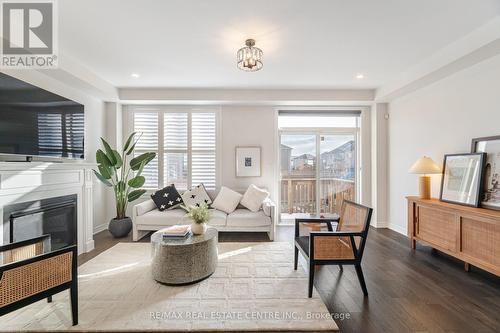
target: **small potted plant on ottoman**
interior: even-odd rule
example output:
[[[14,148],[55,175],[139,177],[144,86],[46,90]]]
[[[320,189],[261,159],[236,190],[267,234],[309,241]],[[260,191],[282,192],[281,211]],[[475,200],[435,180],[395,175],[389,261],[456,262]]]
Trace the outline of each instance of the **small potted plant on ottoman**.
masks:
[[[152,152],[147,152],[133,158],[127,163],[129,156],[134,157],[133,153],[137,142],[140,136],[135,139],[137,133],[135,132],[130,135],[122,149],[121,153],[111,148],[109,144],[102,138],[101,139],[104,150],[99,149],[96,153],[96,160],[98,164],[98,171],[94,170],[96,177],[107,186],[113,188],[116,204],[116,217],[110,221],[108,229],[115,238],[126,237],[132,229],[132,222],[131,218],[126,216],[126,212],[128,203],[135,201],[147,191],[141,188],[145,182],[145,177],[141,175],[145,166],[156,157],[156,153]]]
[[[188,212],[187,215],[192,221],[191,226],[191,230],[194,235],[201,235],[205,233],[207,229],[207,223],[211,217],[211,213],[206,202],[200,205],[195,207],[191,207],[181,206]]]

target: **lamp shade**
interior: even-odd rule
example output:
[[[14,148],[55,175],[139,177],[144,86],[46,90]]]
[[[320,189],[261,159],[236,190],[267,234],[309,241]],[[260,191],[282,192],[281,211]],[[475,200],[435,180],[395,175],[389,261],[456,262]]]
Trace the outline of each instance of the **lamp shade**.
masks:
[[[416,161],[409,170],[409,173],[418,174],[437,174],[441,173],[441,168],[429,157],[423,156]]]

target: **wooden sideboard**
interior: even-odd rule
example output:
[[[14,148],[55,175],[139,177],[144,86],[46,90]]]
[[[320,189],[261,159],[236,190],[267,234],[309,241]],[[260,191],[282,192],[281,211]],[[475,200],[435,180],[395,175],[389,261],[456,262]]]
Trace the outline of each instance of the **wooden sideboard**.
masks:
[[[442,202],[437,199],[421,199],[417,197],[407,197],[408,205],[408,234],[411,248],[415,249],[417,241],[464,261],[466,272],[473,265],[500,276],[500,211],[480,208],[475,208]]]

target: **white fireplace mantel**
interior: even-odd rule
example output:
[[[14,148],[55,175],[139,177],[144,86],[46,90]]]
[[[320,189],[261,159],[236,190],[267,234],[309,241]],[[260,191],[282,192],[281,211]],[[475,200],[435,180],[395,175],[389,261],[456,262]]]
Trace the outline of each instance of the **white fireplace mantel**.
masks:
[[[3,241],[3,207],[7,205],[73,194],[77,194],[77,228],[78,250],[79,254],[91,251],[94,247],[93,232],[93,174],[92,169],[96,165],[89,163],[76,162],[60,163],[38,162],[0,162],[0,245]]]

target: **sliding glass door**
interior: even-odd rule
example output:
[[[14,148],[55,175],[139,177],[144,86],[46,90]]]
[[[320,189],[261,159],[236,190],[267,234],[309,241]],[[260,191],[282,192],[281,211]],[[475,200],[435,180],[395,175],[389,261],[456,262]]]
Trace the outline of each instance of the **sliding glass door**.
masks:
[[[329,135],[319,135],[320,156],[319,161],[319,213],[324,214],[328,214],[339,213],[341,205],[344,199],[353,200],[356,198],[356,168],[357,170],[356,138],[354,134],[329,134]]]
[[[293,218],[293,214],[302,213],[311,213],[316,210],[317,166],[316,153],[317,147],[315,134],[282,134],[280,139],[281,181],[281,207],[282,217],[285,219]]]
[[[358,193],[359,153],[358,145],[359,127],[359,116],[339,116],[323,113],[311,116],[296,115],[287,113],[282,116],[280,112],[279,123],[280,181],[280,219],[282,223],[292,222],[297,216],[313,214],[320,215],[339,214],[343,200],[357,200]]]

